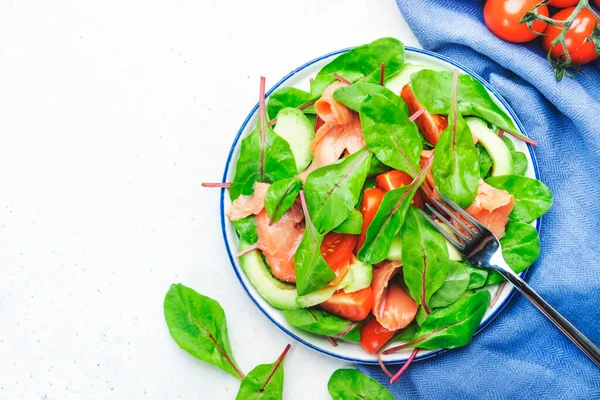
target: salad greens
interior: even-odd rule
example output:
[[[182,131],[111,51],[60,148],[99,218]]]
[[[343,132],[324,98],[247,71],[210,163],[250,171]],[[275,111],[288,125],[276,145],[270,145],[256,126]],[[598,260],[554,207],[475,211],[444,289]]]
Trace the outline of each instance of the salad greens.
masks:
[[[256,226],[254,220],[254,216],[251,215],[241,219],[233,221],[234,228],[240,239],[241,240],[252,245],[258,241],[258,236]]]
[[[296,310],[290,310],[284,311],[284,316],[290,325],[309,332],[316,334],[335,337],[354,342],[360,342],[360,324],[342,319],[325,312],[318,309],[300,309]]]
[[[524,176],[526,172],[528,167],[528,163],[527,158],[525,154],[516,150],[514,143],[508,137],[504,136],[501,138],[508,148],[511,154],[513,161],[513,175],[519,175]]]
[[[281,355],[274,363],[258,365],[244,379],[241,384],[235,400],[248,400],[252,399],[259,400],[281,400],[283,397],[283,383],[284,375],[283,366],[284,360],[291,346],[288,344]]]
[[[370,166],[372,155],[368,150],[364,149],[345,158],[341,162],[317,169],[308,175],[304,188],[308,210],[312,218],[313,223],[317,231],[322,234],[328,233],[347,219],[357,203]]]
[[[364,222],[362,214],[356,210],[352,210],[348,218],[335,228],[334,227],[333,232],[349,234],[360,234],[362,231],[363,222]]]
[[[269,97],[266,110],[269,119],[271,120],[275,118],[279,112],[281,110],[288,107],[297,108],[307,103],[309,99],[309,93],[305,91],[292,87],[285,87],[277,89]],[[304,113],[308,112],[305,108]]]
[[[472,133],[461,115],[457,111],[457,94],[454,90],[452,110],[448,119],[448,126],[442,133],[436,146],[435,152],[436,156],[433,165],[433,173],[435,184],[438,190],[460,206],[466,208],[471,205],[476,196],[480,176],[479,157],[474,145]]]
[[[302,241],[296,251],[294,258],[294,264],[296,272],[296,287],[299,296],[303,296],[324,287],[335,279],[335,274],[326,262],[321,253],[321,246],[324,236],[316,228],[313,224],[310,211],[306,206],[306,201],[302,190],[300,194],[301,199],[306,221],[306,227]]]
[[[480,177],[485,179],[489,174],[491,170],[492,165],[492,161],[489,155],[483,146],[477,143],[476,147],[478,152],[480,172]]]
[[[470,274],[465,265],[462,263],[454,261],[448,261],[448,271],[442,286],[435,292],[434,292],[429,301],[429,305],[433,308],[445,307],[457,301],[468,288],[470,281]]]
[[[444,238],[420,213],[414,206],[408,209],[405,222],[402,228],[402,253],[404,280],[411,296],[417,304],[422,306],[424,313],[430,314],[429,304],[433,294],[442,288],[445,282],[449,264],[447,246]],[[443,303],[443,292],[437,302]]]
[[[384,387],[375,380],[354,369],[339,369],[333,373],[328,383],[328,390],[333,400],[394,400],[393,395]]]
[[[466,268],[469,274],[470,278],[469,283],[467,289],[468,290],[476,289],[484,286],[488,277],[488,271],[484,269],[479,268],[470,266],[471,265],[466,265]]]
[[[509,217],[513,221],[528,223],[531,222],[545,214],[550,208],[553,202],[553,197],[549,188],[541,182],[535,179],[514,175],[499,176],[491,177],[485,180],[491,186],[508,191],[515,199],[515,203],[514,208]]]
[[[375,96],[377,95],[385,97],[395,105],[403,110],[408,115],[408,108],[404,100],[387,88],[378,84],[362,82],[358,82],[352,85],[340,87],[333,94],[333,98],[353,111],[360,112],[363,103],[367,98],[369,96]]]
[[[409,120],[409,115],[404,109],[381,95],[368,95],[360,107],[360,117],[367,148],[373,152],[377,158],[385,164],[395,169],[403,171],[413,177],[417,175],[420,157],[423,147],[422,137],[418,131],[416,124]]]
[[[244,375],[237,365],[232,355],[224,312],[219,303],[208,297],[204,296],[181,284],[173,284],[169,290],[164,301],[164,313],[166,322],[172,337],[181,348],[200,360],[218,367],[236,377],[244,380]]]
[[[265,198],[264,204],[266,211],[272,222],[277,222],[281,217],[294,203],[302,186],[302,181],[296,177],[289,178],[280,180],[272,184],[267,191]]]
[[[362,81],[370,83],[378,83],[381,79],[381,63],[385,64],[385,74],[388,79],[400,71],[404,64],[404,45],[398,40],[394,38],[382,38],[362,46],[356,47],[351,50],[340,55],[320,70],[315,78],[310,85],[310,99],[317,100],[329,85],[336,80],[334,73],[351,82]]]

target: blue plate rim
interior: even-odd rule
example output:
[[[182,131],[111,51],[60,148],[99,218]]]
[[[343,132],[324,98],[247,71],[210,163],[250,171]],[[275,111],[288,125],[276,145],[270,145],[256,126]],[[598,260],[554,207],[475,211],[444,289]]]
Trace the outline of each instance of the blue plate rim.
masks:
[[[364,365],[378,365],[377,361],[364,360],[347,357],[329,352],[306,341],[273,319],[269,314],[254,298],[244,282],[235,262],[235,258],[230,248],[227,237],[225,213],[225,189],[221,189],[220,200],[220,211],[221,229],[226,250],[233,270],[241,285],[248,296],[256,306],[268,319],[272,323],[293,339],[318,352],[337,359]],[[476,79],[504,105],[522,133],[527,136],[525,129],[516,114],[500,94],[485,80],[472,70],[445,56],[428,50],[405,46],[405,51],[423,54],[446,62],[456,67]],[[331,52],[309,61],[290,72],[265,93],[267,97],[295,74],[324,59],[347,52],[354,47],[350,47]],[[235,148],[248,123],[260,106],[256,103],[244,121],[235,137],[227,157],[222,182],[226,181]],[[516,289],[513,287],[507,297],[489,317],[481,323],[475,334],[476,335],[484,329],[506,306],[514,295]],[[536,158],[531,145],[527,144],[531,158],[536,179],[540,180],[540,176]],[[434,357],[449,350],[440,349],[424,355],[415,357],[414,361],[419,361]],[[386,364],[400,364],[406,362],[407,358],[387,361]],[[541,225],[541,217],[536,222],[536,229],[539,235]],[[525,277],[530,267],[520,273],[520,277]]]

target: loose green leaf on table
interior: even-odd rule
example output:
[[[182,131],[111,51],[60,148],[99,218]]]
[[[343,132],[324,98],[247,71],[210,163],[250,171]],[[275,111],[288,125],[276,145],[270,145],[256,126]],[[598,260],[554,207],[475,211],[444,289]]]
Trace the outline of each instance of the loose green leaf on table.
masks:
[[[282,400],[283,392],[283,385],[284,375],[283,366],[284,360],[291,346],[288,344],[278,359],[273,364],[265,364],[259,365],[252,370],[241,383],[236,400]]]
[[[513,210],[509,216],[510,220],[527,223],[531,222],[545,214],[550,208],[553,202],[553,197],[549,188],[541,182],[535,179],[514,175],[505,175],[487,178],[485,182],[494,187],[505,190],[515,197],[515,204]]]
[[[279,112],[281,110],[288,107],[296,108],[307,103],[309,98],[309,93],[293,87],[284,87],[276,90],[269,96],[266,109],[268,117],[271,120],[275,118]]]
[[[540,242],[536,228],[529,224],[511,221],[507,226],[505,235],[500,241],[502,248],[502,255],[507,264],[512,268],[514,272],[519,273],[523,271],[534,263],[540,255]],[[492,272],[488,278],[486,284],[494,284],[500,282],[504,279],[498,272]]]
[[[408,115],[408,107],[402,98],[385,87],[375,83],[358,82],[349,86],[343,86],[338,88],[333,94],[334,99],[352,110],[358,112],[360,111],[364,101],[369,96],[381,95],[387,99],[396,106],[400,108]]]
[[[511,154],[513,161],[513,175],[519,175],[523,176],[526,172],[528,167],[528,162],[527,158],[525,154],[521,152],[516,150],[515,146],[512,140],[505,135],[501,138],[508,148]]]
[[[485,289],[476,293],[470,292],[465,292],[458,301],[446,307],[437,309],[432,312],[422,324],[419,331],[415,336],[410,347],[429,349],[433,349],[444,348],[449,349],[467,345],[476,331],[485,313],[489,306],[491,299],[490,293]]]
[[[323,257],[320,250],[324,235],[318,232],[312,221],[312,214],[307,210],[305,197],[301,190],[300,195],[305,216],[306,226],[303,238],[294,256],[294,264],[296,272],[296,288],[299,296],[303,296],[322,288],[326,286],[335,279],[336,275],[326,262]]]
[[[240,239],[240,240],[250,244],[255,244],[258,240],[257,230],[256,228],[254,215],[251,215],[244,218],[237,220],[232,221],[234,228]]]
[[[431,224],[428,220],[424,218],[416,207],[411,206],[406,215],[406,219],[402,228],[402,253],[404,281],[412,297],[418,305],[422,305],[426,314],[430,314],[431,309],[430,300],[435,292],[443,286],[448,270],[449,263],[447,246],[444,238]]]
[[[373,95],[366,98],[360,110],[360,118],[364,136],[368,149],[372,151],[381,162],[395,169],[403,171],[413,177],[418,174],[420,157],[423,147],[422,137],[415,123],[409,120],[409,114],[382,95]]]
[[[327,87],[336,80],[334,73],[339,75],[351,82],[355,82],[359,80],[371,83],[378,83],[380,80],[381,64],[385,62],[385,79],[389,79],[401,70],[404,64],[404,45],[398,40],[394,38],[380,38],[368,44],[353,48],[353,49],[338,56],[332,61],[320,70],[315,79],[311,82],[310,99],[314,100],[318,99]]]
[[[384,387],[375,380],[367,376],[358,370],[352,369],[339,369],[333,373],[328,383],[328,390],[333,400],[394,400],[393,395]]]
[[[480,177],[484,179],[488,176],[492,166],[492,161],[490,157],[485,148],[478,144],[476,146],[478,153],[479,164],[480,172]]]
[[[471,205],[476,196],[480,178],[479,155],[475,147],[470,129],[460,114],[451,113],[448,118],[449,125],[442,133],[437,143],[433,165],[433,175],[436,188],[460,206],[466,208]]]
[[[164,315],[170,333],[174,340],[181,348],[200,360],[218,367],[236,377],[241,379],[245,378],[233,358],[228,335],[225,314],[218,302],[195,291],[181,284],[172,284],[165,297],[164,304]]]
[[[382,202],[367,229],[365,241],[357,255],[358,259],[363,262],[369,264],[375,264],[382,261],[387,257],[393,241],[403,225],[406,215],[416,191],[422,184],[430,167],[425,167],[415,178],[410,185],[395,189],[385,193]]]
[[[370,166],[372,154],[367,149],[363,149],[345,158],[341,162],[319,168],[308,175],[304,188],[308,210],[318,233],[326,234],[346,220],[356,205],[358,200]]]
[[[266,211],[272,222],[278,221],[281,217],[294,203],[302,186],[302,181],[297,177],[293,177],[278,181],[272,184],[267,191],[265,197],[264,204]]]
[[[506,131],[522,136],[518,131],[512,120],[492,99],[483,85],[477,80],[466,74],[462,74],[458,76],[457,98],[458,114],[477,116]],[[419,102],[432,114],[448,114],[452,104],[453,72],[444,71],[422,70],[412,75],[410,85]]]
[[[434,292],[430,299],[429,304],[430,307],[435,308],[444,307],[457,301],[466,290],[470,282],[470,275],[464,263],[453,261],[448,261],[448,272],[442,285],[438,290]]]
[[[276,134],[265,120],[264,127],[264,138],[261,132],[261,126],[260,122],[251,134],[242,140],[240,154],[236,164],[235,176],[229,189],[230,198],[234,200],[241,195],[252,195],[254,182],[262,182],[271,183],[294,176],[297,171],[296,163],[288,142]]]
[[[360,342],[360,324],[355,322],[344,320],[332,315],[318,309],[299,309],[297,310],[290,310],[284,311],[284,316],[291,325],[298,328],[315,334],[334,337],[354,342]]]

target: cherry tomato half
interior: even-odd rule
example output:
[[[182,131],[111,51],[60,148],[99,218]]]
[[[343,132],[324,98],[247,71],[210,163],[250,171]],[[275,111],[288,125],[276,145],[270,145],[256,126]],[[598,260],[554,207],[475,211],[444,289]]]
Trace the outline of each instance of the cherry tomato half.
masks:
[[[360,331],[361,335],[360,339],[360,343],[364,350],[371,354],[379,350],[397,331],[388,330],[381,325],[375,318],[371,318],[361,327]]]
[[[366,318],[369,314],[373,305],[373,297],[371,287],[366,288],[353,293],[346,293],[343,291],[336,292],[331,298],[320,305],[324,310],[343,319],[354,321],[360,321]]]
[[[344,276],[350,267],[354,259],[353,251],[358,238],[356,235],[345,234],[330,232],[324,238],[320,249],[322,255],[329,266],[336,274],[336,278],[329,284],[334,287]]]
[[[396,170],[392,170],[377,176],[375,182],[376,186],[380,189],[386,192],[398,188],[408,185],[412,182],[412,178],[406,173],[402,171]]]
[[[579,0],[550,0],[549,5],[554,7],[561,8],[571,7],[576,6],[579,2]]]
[[[542,45],[546,52],[550,52],[552,58],[556,60],[560,57],[563,62],[565,51],[568,52],[574,64],[586,64],[599,58],[600,54],[596,53],[593,42],[586,42],[586,40],[593,33],[595,25],[600,25],[591,12],[587,9],[583,9],[573,22],[566,35],[565,40],[566,50],[560,43],[552,47],[552,42],[560,33],[563,27],[561,24],[557,27],[550,26],[546,31],[546,35],[542,40]],[[574,7],[559,11],[551,18],[559,20],[566,20],[575,9]]]
[[[362,202],[360,210],[363,216],[363,225],[362,232],[355,247],[355,251],[358,252],[363,245],[366,238],[366,232],[368,227],[372,221],[383,199],[385,193],[381,189],[377,188],[371,188],[364,191]]]
[[[537,0],[488,0],[485,5],[484,10],[484,16],[485,24],[492,33],[503,40],[514,43],[521,43],[530,41],[536,38],[538,35],[530,30],[526,23],[521,24],[520,21],[523,16],[534,8],[540,2]],[[542,33],[547,27],[547,23],[538,20],[533,23],[533,29],[537,32]],[[547,6],[538,7],[538,13],[547,17],[549,13]]]

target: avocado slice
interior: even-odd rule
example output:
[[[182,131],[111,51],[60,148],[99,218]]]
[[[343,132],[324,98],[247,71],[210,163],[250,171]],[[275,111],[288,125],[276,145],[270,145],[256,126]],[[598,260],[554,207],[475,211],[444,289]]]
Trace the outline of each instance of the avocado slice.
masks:
[[[296,108],[287,107],[281,110],[277,115],[277,121],[273,131],[287,141],[295,158],[298,173],[304,171],[310,164],[313,157],[310,148],[315,135],[314,128],[310,121],[302,111]]]
[[[473,134],[478,138],[478,142],[488,153],[493,163],[492,167],[491,176],[508,175],[513,175],[513,159],[509,149],[495,131],[488,127],[487,123],[482,119],[475,117],[467,117],[465,120]]]
[[[244,272],[261,297],[274,307],[283,310],[291,310],[300,308],[296,301],[297,295],[295,286],[284,283],[274,277],[265,264],[258,249],[246,254],[239,258],[240,264]],[[241,240],[240,239],[239,247],[239,251],[243,251],[251,245]]]

